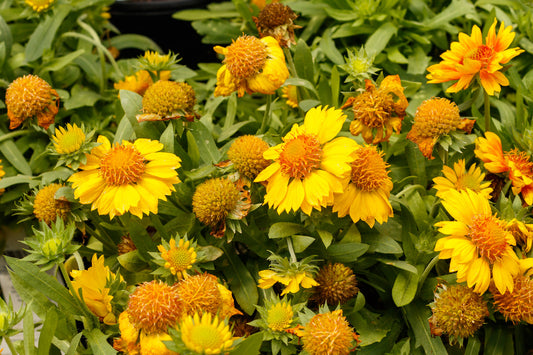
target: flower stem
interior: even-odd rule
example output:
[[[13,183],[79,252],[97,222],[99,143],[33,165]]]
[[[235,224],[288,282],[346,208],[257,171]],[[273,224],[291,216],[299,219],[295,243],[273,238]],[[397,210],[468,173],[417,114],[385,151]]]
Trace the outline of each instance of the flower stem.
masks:
[[[295,66],[291,51],[290,50],[289,48],[283,48],[283,51],[287,60],[289,72],[294,77],[298,77]]]
[[[437,254],[428,264],[422,273],[419,279],[418,287],[418,291],[416,292],[420,291],[421,288],[430,272],[440,259],[439,258],[439,254]]]
[[[490,109],[490,97],[486,91],[484,91],[484,108],[485,128],[485,132],[489,132],[490,130],[490,122],[491,118]]]
[[[267,98],[265,111],[261,125],[261,126],[257,133],[260,134],[265,133],[270,123],[271,114],[270,110],[271,112],[272,95],[267,95]]]
[[[20,130],[16,131],[4,134],[5,135],[0,136],[0,142],[20,136],[30,133],[30,131],[28,130]]]
[[[292,241],[292,237],[288,237],[286,238],[287,242],[288,249],[290,256],[291,262],[297,262],[297,259],[294,250]]]
[[[6,343],[10,350],[11,354],[15,355],[18,354],[14,345],[10,338],[11,337],[5,336],[4,339]]]

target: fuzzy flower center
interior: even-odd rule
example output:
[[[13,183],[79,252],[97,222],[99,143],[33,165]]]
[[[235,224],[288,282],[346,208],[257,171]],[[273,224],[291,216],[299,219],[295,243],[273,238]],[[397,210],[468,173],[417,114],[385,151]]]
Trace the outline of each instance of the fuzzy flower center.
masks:
[[[483,67],[485,67],[489,64],[493,57],[495,53],[493,49],[486,45],[480,45],[480,46],[474,49],[469,53],[465,57],[474,60],[479,61],[482,63]]]
[[[279,157],[279,161],[282,173],[293,178],[302,179],[315,169],[319,168],[322,158],[322,150],[320,143],[315,135],[307,134],[302,134],[285,143],[282,151]]]
[[[30,74],[16,79],[11,83],[6,92],[6,105],[9,110],[13,112],[14,116],[24,119],[35,116],[46,109],[52,100],[52,87],[44,80],[37,76]]]
[[[373,128],[383,127],[389,120],[393,111],[393,107],[394,103],[392,97],[386,93],[378,90],[374,90],[370,92],[367,91],[357,96],[353,103],[354,117],[360,120],[362,124],[368,127]]]
[[[293,313],[292,308],[289,304],[277,303],[268,310],[267,320],[269,328],[275,331],[282,331],[290,326],[293,317]]]
[[[267,143],[260,138],[252,135],[245,135],[236,139],[234,143],[230,147],[228,151],[228,157],[233,163],[237,171],[250,179],[254,179],[261,171],[269,165],[269,162],[263,158],[263,154],[269,147],[268,143]]]
[[[64,200],[56,200],[54,196],[57,191],[65,185],[59,184],[52,184],[43,188],[36,194],[33,206],[33,212],[35,216],[39,221],[43,221],[48,224],[55,221],[57,217],[64,219],[68,214],[70,210],[70,205],[68,201]]]
[[[360,190],[367,191],[372,191],[380,188],[385,181],[389,179],[387,168],[389,165],[382,160],[383,153],[378,152],[374,146],[365,146],[356,151],[356,158],[352,164],[352,171],[351,180]]]
[[[497,310],[504,315],[505,319],[512,322],[514,324],[524,321],[531,324],[533,323],[533,281],[529,277],[522,275],[518,275],[514,280],[513,292],[505,292],[504,294],[500,294],[496,289],[491,290],[494,298],[494,304]]]
[[[230,73],[237,79],[247,79],[259,74],[262,70],[268,58],[268,53],[266,45],[259,39],[252,36],[245,35],[240,37],[227,47],[227,51],[224,62],[226,65]]]
[[[147,89],[143,98],[143,112],[146,114],[156,114],[165,117],[171,115],[177,111],[184,110],[190,110],[194,107],[196,100],[194,89],[189,84],[181,82],[176,82],[164,80],[160,80],[152,85]]]
[[[474,244],[475,244],[480,255],[491,263],[493,263],[500,259],[507,250],[506,230],[499,219],[492,215],[483,215],[479,214],[473,216],[470,228],[469,236]]]
[[[417,109],[414,120],[415,124],[419,125],[420,134],[424,137],[437,137],[455,130],[461,121],[459,110],[458,106],[453,102],[445,98],[433,98],[423,102]]]
[[[219,223],[225,220],[229,213],[235,209],[239,198],[239,190],[231,180],[223,178],[216,178],[207,180],[198,186],[193,196],[193,211],[198,219],[203,223],[210,226],[215,226]]]
[[[533,175],[533,163],[529,159],[529,155],[525,152],[520,151],[516,148],[504,153],[505,158],[510,162],[512,162],[515,168],[523,174],[529,175]]]
[[[117,186],[133,184],[139,181],[143,176],[145,169],[145,161],[143,155],[132,145],[117,145],[103,156],[100,162],[100,173],[108,185]]]

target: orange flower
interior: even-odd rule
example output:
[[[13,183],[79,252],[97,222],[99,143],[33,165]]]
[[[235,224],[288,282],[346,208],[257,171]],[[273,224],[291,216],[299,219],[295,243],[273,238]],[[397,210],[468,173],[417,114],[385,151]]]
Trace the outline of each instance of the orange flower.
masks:
[[[458,81],[448,88],[446,92],[457,92],[469,87],[472,79],[477,78],[488,95],[501,91],[501,86],[509,86],[509,81],[499,70],[503,68],[501,64],[505,64],[524,51],[518,47],[508,49],[516,34],[511,32],[511,26],[506,27],[502,21],[497,34],[495,30],[497,22],[496,18],[489,30],[484,45],[480,28],[474,24],[470,37],[464,33],[459,33],[459,42],[452,42],[450,48],[440,56],[444,60],[427,68],[429,73],[426,77],[431,80],[427,83],[440,83],[457,80]]]
[[[368,79],[365,80],[365,92],[355,97],[349,98],[342,108],[342,109],[352,106],[354,114],[354,119],[350,126],[350,132],[355,136],[361,134],[367,144],[376,144],[380,142],[388,141],[393,131],[397,133],[401,132],[402,121],[405,116],[405,111],[408,105],[407,99],[404,95],[399,75],[390,75],[385,77],[378,88]]]
[[[126,77],[122,80],[114,84],[114,88],[117,90],[127,90],[135,92],[142,96],[149,87],[153,84],[152,78],[147,70],[140,70],[131,75]],[[160,74],[160,80],[169,80],[170,76],[170,71],[162,71]]]

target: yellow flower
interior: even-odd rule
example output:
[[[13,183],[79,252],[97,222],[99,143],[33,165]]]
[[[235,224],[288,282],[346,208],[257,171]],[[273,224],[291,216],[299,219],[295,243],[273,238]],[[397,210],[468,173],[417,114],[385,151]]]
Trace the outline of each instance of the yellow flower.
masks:
[[[39,221],[43,221],[48,225],[56,221],[57,217],[64,219],[67,217],[70,211],[70,205],[68,201],[64,199],[55,199],[55,193],[65,185],[54,183],[40,189],[36,194],[33,205],[33,212],[35,216]]]
[[[126,76],[124,80],[119,81],[119,82],[114,84],[114,88],[117,90],[127,90],[135,92],[142,96],[144,95],[147,89],[153,84],[153,80],[150,74],[147,70],[139,70],[132,75]],[[170,71],[162,71],[160,74],[160,80],[165,81],[170,79]]]
[[[351,176],[348,178],[349,182],[343,193],[335,195],[332,211],[338,213],[339,217],[343,217],[349,214],[354,223],[363,220],[372,228],[376,221],[380,224],[387,221],[389,217],[393,217],[393,211],[389,199],[393,184],[389,176],[388,165],[383,159],[384,152],[379,152],[375,146],[364,146],[357,149],[355,153],[356,158],[351,164]]]
[[[294,29],[302,28],[301,26],[295,25],[293,21],[298,17],[290,7],[277,2],[268,4],[259,12],[258,17],[252,17],[258,30],[260,37],[271,36],[275,38],[279,42],[281,46],[286,48],[297,43],[294,38]]]
[[[10,121],[10,129],[17,128],[26,120],[37,116],[38,125],[46,129],[52,124],[59,109],[59,95],[46,81],[37,76],[29,74],[18,78],[11,83],[6,91],[5,104],[6,104],[8,117]]]
[[[502,146],[500,138],[495,134],[491,132],[485,132],[485,138],[479,137],[475,140],[476,145],[475,152],[476,156],[484,162],[484,166],[488,171],[496,174],[501,173],[508,172],[508,176],[512,183],[512,190],[514,194],[521,194],[524,201],[529,205],[533,205],[533,164],[528,153],[514,149],[504,152]]]
[[[272,287],[276,282],[279,282],[286,286],[280,295],[284,295],[288,293],[296,293],[300,291],[300,286],[303,288],[310,288],[319,285],[314,279],[312,274],[308,272],[304,271],[294,272],[289,274],[284,275],[272,270],[263,270],[259,272],[260,279],[259,282],[258,287],[265,289]]]
[[[235,339],[228,325],[224,321],[220,321],[216,315],[214,316],[210,313],[204,313],[200,316],[197,312],[193,315],[189,315],[182,320],[179,327],[181,334],[181,339],[187,348],[199,354],[221,354],[231,350]]]
[[[338,310],[330,312],[318,314],[314,315],[303,330],[297,331],[297,335],[301,336],[303,344],[303,349],[311,355],[333,354],[338,355],[346,355],[350,354],[357,344],[358,336],[343,315],[342,310]]]
[[[270,304],[270,307],[266,311],[267,317],[266,321],[268,326],[271,330],[280,332],[290,327],[293,321],[294,313],[292,307],[290,303],[286,301],[278,301],[278,302]]]
[[[450,266],[450,272],[457,271],[457,282],[463,282],[467,281],[468,287],[474,287],[474,291],[482,294],[487,290],[492,278],[498,290],[502,293],[513,290],[513,277],[517,275],[519,270],[518,259],[512,247],[516,244],[514,237],[506,228],[506,223],[492,214],[490,204],[486,197],[467,189],[462,191],[450,190],[444,197],[442,205],[455,220],[438,222],[434,225],[439,228],[439,232],[446,235],[438,240],[435,247],[435,251],[440,251],[439,259],[451,259]]]
[[[0,180],[1,180],[4,175],[5,177],[5,172],[3,168],[3,165],[0,164]],[[0,188],[0,194],[1,194],[6,190],[2,188],[1,190]],[[1,164],[2,160],[0,158],[0,162]]]
[[[472,130],[475,120],[469,119],[461,119],[458,106],[453,102],[445,98],[431,98],[423,102],[417,109],[414,119],[414,123],[406,138],[417,144],[419,149],[427,159],[435,159],[432,155],[433,149],[440,137],[456,130],[460,129],[468,133]]]
[[[329,305],[334,306],[338,304],[344,304],[358,293],[357,280],[352,270],[348,267],[340,263],[328,263],[319,270],[315,278],[318,283],[314,290],[314,294],[312,298],[320,305],[327,303]]]
[[[169,350],[163,342],[166,341],[172,341],[171,337],[168,333],[164,332],[157,333],[151,334],[146,334],[143,332],[141,332],[139,346],[140,354],[145,355],[180,355],[173,351]]]
[[[180,238],[177,246],[176,244],[176,240],[172,237],[169,242],[169,248],[167,249],[162,245],[158,245],[158,249],[161,253],[161,257],[166,261],[164,266],[174,275],[175,275],[180,279],[188,277],[187,270],[191,269],[196,260],[197,255],[194,248],[191,245],[190,241],[186,240]]]
[[[55,149],[57,153],[62,154],[69,154],[75,152],[80,149],[85,140],[85,135],[82,129],[75,124],[72,125],[68,122],[66,131],[62,126],[55,129],[55,134],[52,138],[53,144]]]
[[[437,191],[436,196],[442,198],[448,191],[453,190],[459,191],[469,189],[483,196],[490,200],[492,189],[489,185],[492,183],[483,181],[485,174],[481,172],[480,168],[473,164],[470,167],[467,172],[465,165],[465,160],[460,158],[458,162],[454,163],[454,169],[444,165],[442,171],[444,175],[443,177],[437,177],[433,179],[434,187]]]
[[[319,106],[308,111],[305,117],[303,125],[294,124],[290,132],[282,139],[283,143],[270,148],[263,154],[265,158],[274,161],[256,177],[255,182],[267,181],[264,203],[268,203],[269,207],[276,208],[278,213],[301,210],[309,215],[313,208],[318,210],[333,203],[333,194],[343,192],[343,179],[348,176],[351,170],[350,164],[354,159],[354,152],[358,146],[353,139],[345,137],[335,137],[341,129],[346,117],[341,110]]]
[[[450,338],[450,344],[458,340],[461,344],[463,339],[472,336],[484,323],[484,321],[489,314],[487,303],[480,294],[475,292],[470,288],[459,284],[450,286],[440,285],[436,289],[434,302],[430,304],[432,315],[429,320],[432,335],[439,336],[443,333],[447,334]]]
[[[109,267],[104,266],[104,256],[98,257],[93,253],[92,262],[92,266],[85,270],[74,270],[71,272],[73,288],[76,290],[76,296],[79,296],[79,290],[82,289],[83,300],[91,311],[102,321],[106,324],[116,324],[117,320],[112,311],[111,301],[114,297],[109,294],[110,288],[106,286],[107,282],[115,277],[115,274],[110,271]]]
[[[150,65],[154,66],[158,66],[166,64],[170,61],[171,57],[171,54],[162,55],[157,52],[153,51],[146,51],[143,56],[143,57]]]
[[[158,199],[166,200],[166,196],[176,189],[172,186],[180,182],[175,169],[179,168],[181,159],[172,153],[160,152],[163,146],[159,141],[145,139],[137,139],[133,144],[127,141],[112,145],[105,136],[100,136],[97,141],[100,145],[92,149],[91,153],[87,155],[87,163],[79,167],[83,170],[74,174],[67,180],[73,183],[74,195],[83,204],[92,204],[92,210],[98,210],[99,215],[109,215],[111,219],[116,215],[121,215],[128,211],[141,219],[143,214],[158,213]]]
[[[139,345],[138,341],[139,337],[139,329],[134,326],[127,311],[123,311],[119,316],[118,322],[120,334],[120,338],[115,338],[113,342],[113,348],[118,351],[121,351],[129,355],[139,355]]]
[[[533,241],[533,224],[525,223],[514,218],[507,223],[506,229],[512,233],[516,240],[518,245],[520,245],[525,253],[528,253],[531,249]]]
[[[193,109],[196,102],[196,98],[194,90],[190,85],[184,82],[179,82],[159,80],[148,88],[145,93],[143,99],[143,113],[136,116],[139,122],[148,121],[159,121],[164,120],[177,119],[182,117],[191,122],[197,116]]]
[[[286,103],[293,108],[297,108],[299,104],[298,95],[298,90],[297,86],[293,85],[289,85],[282,87],[282,97],[286,99]]]
[[[56,0],[25,0],[25,3],[30,6],[33,10],[37,12],[41,12],[49,8],[55,1]]]
[[[136,329],[141,330],[146,334],[152,334],[166,332],[169,326],[175,326],[183,314],[180,304],[180,296],[177,287],[169,285],[161,281],[153,280],[154,281],[144,283],[138,286],[130,296],[127,306],[127,311],[129,316],[129,320]]]
[[[261,39],[247,35],[242,35],[228,47],[214,46],[216,52],[225,56],[224,63],[217,72],[217,83],[214,94],[216,96],[229,96],[232,92],[237,91],[239,98],[243,96],[245,92],[252,93],[256,92],[264,94],[274,94],[277,89],[282,85],[289,76],[289,72],[286,65],[283,51],[275,38],[268,36]]]
[[[231,145],[227,153],[228,157],[240,175],[252,180],[264,169],[270,164],[265,158],[264,160],[263,154],[269,147],[268,143],[258,137],[251,135],[244,135],[237,138]]]
[[[351,106],[354,113],[354,119],[350,125],[350,132],[355,136],[361,134],[366,143],[376,144],[381,142],[388,141],[394,130],[397,134],[401,131],[402,123],[408,103],[403,91],[399,75],[390,75],[385,77],[378,88],[368,79],[365,80],[365,91],[357,96],[349,98],[345,104],[341,107],[343,109]]]
[[[503,68],[501,64],[505,64],[524,51],[518,47],[508,49],[516,34],[511,32],[512,26],[505,27],[503,21],[496,35],[496,28],[497,20],[495,19],[489,30],[484,45],[480,28],[474,24],[470,37],[464,33],[459,33],[458,42],[452,42],[449,50],[441,54],[442,62],[428,67],[428,83],[440,83],[457,80],[446,92],[458,92],[469,87],[472,79],[477,78],[487,94],[491,95],[501,91],[501,86],[509,86],[509,81],[499,70]]]

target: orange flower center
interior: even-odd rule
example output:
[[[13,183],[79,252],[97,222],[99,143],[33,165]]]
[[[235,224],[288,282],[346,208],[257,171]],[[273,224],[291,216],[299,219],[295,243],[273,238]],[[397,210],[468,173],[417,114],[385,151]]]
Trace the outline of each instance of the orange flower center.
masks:
[[[470,227],[470,231],[468,235],[476,246],[480,255],[491,263],[493,263],[501,258],[507,249],[506,232],[500,220],[492,215],[474,215]]]
[[[380,188],[385,181],[389,179],[387,168],[389,165],[382,160],[383,153],[378,152],[374,146],[365,146],[356,151],[356,158],[352,164],[352,171],[351,180],[360,190],[367,191],[372,191]]]
[[[316,135],[302,134],[285,143],[285,144],[279,158],[282,173],[291,177],[301,179],[305,178],[312,170],[318,168],[320,165],[322,157],[322,149]]]
[[[389,120],[393,111],[394,102],[391,96],[384,92],[377,90],[372,90],[371,92],[367,91],[357,96],[353,103],[354,117],[360,120],[362,124],[368,127],[373,128],[383,127]]]
[[[145,161],[141,153],[132,145],[117,145],[103,156],[100,162],[100,174],[105,179],[107,184],[115,186],[121,185],[134,184],[140,180],[145,170]]]
[[[227,52],[224,61],[230,73],[238,79],[246,79],[252,77],[261,72],[264,66],[268,56],[268,52],[265,44],[259,39],[255,37],[246,35],[240,37],[227,47]]]
[[[533,163],[529,159],[529,155],[525,152],[520,151],[515,148],[508,152],[505,152],[504,155],[510,162],[514,163],[514,167],[518,170],[523,174],[528,175],[533,175]]]
[[[480,46],[473,50],[466,56],[467,58],[482,62],[483,66],[487,66],[488,64],[491,60],[495,53],[495,52],[491,47],[484,45],[480,45]]]

